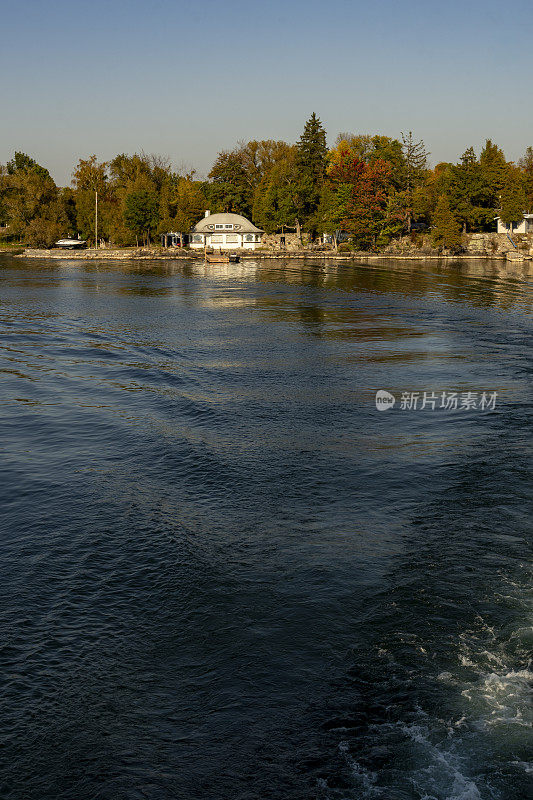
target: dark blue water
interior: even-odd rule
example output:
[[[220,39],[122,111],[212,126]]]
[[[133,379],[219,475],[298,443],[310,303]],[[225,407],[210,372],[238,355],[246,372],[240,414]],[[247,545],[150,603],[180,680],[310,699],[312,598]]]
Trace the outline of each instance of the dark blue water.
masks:
[[[532,279],[490,267],[393,264],[358,266],[269,262],[205,268],[202,264],[45,262],[0,259],[0,430],[1,564],[0,568],[1,796],[3,800],[344,800],[522,800],[531,791],[531,541]],[[496,410],[401,410],[402,392],[497,392]],[[377,412],[374,393],[383,387],[397,395],[395,409]]]

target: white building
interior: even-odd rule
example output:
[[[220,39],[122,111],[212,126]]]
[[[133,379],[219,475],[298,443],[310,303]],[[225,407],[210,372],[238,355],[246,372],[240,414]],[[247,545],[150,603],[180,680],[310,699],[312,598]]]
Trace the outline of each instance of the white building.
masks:
[[[524,214],[523,218],[520,222],[512,223],[504,223],[499,217],[495,218],[497,223],[497,233],[502,233],[504,234],[509,233],[522,234],[533,233],[533,214]]]
[[[256,227],[247,219],[241,215],[229,213],[221,213],[211,214],[206,210],[205,217],[192,228],[190,238],[190,247],[197,249],[208,247],[219,250],[249,249],[253,250],[261,244],[261,237],[264,231]]]

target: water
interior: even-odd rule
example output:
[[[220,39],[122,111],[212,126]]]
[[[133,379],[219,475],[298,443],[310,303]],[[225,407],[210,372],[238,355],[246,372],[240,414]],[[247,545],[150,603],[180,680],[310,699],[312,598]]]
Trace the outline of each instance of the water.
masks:
[[[1,597],[0,609],[1,800],[375,800],[521,800],[531,792],[531,517],[532,277],[489,265],[394,263],[356,266],[285,261],[209,267],[196,263],[43,262],[4,258],[0,261]],[[495,411],[401,410],[402,391],[498,392]],[[382,387],[398,396],[394,410],[378,413],[373,398]]]

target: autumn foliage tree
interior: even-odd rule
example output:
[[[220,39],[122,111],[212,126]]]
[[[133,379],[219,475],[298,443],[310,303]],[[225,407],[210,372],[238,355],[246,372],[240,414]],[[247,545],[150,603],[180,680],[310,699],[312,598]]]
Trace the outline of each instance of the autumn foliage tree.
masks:
[[[378,159],[370,163],[363,162],[346,141],[342,141],[330,154],[327,176],[330,195],[329,204],[335,223],[352,237],[354,244],[361,249],[374,248],[386,222],[387,213],[387,190],[390,185],[391,175],[391,165],[385,161]]]

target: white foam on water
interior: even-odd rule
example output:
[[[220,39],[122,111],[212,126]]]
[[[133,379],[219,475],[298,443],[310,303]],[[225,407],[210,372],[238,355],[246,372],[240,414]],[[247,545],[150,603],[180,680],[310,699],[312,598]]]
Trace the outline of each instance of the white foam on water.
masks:
[[[526,774],[533,775],[533,762],[513,761],[512,764],[522,769]]]
[[[510,671],[504,674],[492,673],[486,675],[475,693],[485,700],[487,712],[483,719],[486,725],[504,724],[509,725],[515,724],[527,727],[533,727],[533,715],[529,702],[531,695],[531,687],[533,680],[533,673],[528,669],[516,671]]]
[[[361,796],[366,800],[370,800],[370,798],[383,798],[384,796],[380,788],[376,786],[378,774],[365,768],[351,756],[348,742],[343,741],[339,743],[338,747],[348,765],[354,779],[357,789],[365,793]]]
[[[482,796],[478,787],[474,781],[463,772],[466,759],[451,749],[445,750],[441,744],[434,744],[431,740],[430,726],[414,723],[401,725],[401,730],[419,746],[419,759],[427,764],[412,772],[411,782],[421,797],[434,798],[446,798],[446,800],[481,800]]]
[[[533,773],[533,762],[519,759],[526,753],[533,723],[531,700],[533,672],[525,654],[533,630],[525,587],[517,583],[511,587],[512,597],[523,610],[513,630],[497,630],[478,615],[472,628],[463,632],[456,641],[457,649],[451,652],[446,668],[434,674],[436,697],[443,693],[449,696],[443,704],[449,711],[440,715],[417,706],[408,718],[395,722],[376,722],[367,728],[375,745],[385,744],[396,756],[396,763],[376,772],[367,769],[350,755],[348,741],[339,746],[353,775],[355,800],[392,800],[412,794],[422,800],[500,800],[512,796],[513,780],[526,781]],[[392,654],[382,648],[378,654],[392,664],[396,663]],[[420,658],[425,654],[424,648],[419,646]],[[487,768],[494,762],[494,769]]]

